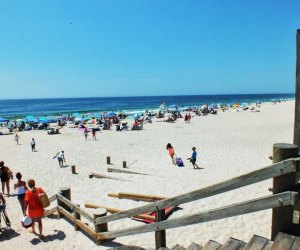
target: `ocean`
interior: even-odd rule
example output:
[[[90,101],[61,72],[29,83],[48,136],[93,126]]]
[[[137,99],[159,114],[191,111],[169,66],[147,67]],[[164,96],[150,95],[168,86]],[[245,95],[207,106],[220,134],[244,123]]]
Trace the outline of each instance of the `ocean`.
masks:
[[[55,115],[59,113],[65,114],[79,112],[79,113],[88,112],[127,111],[157,109],[162,102],[165,101],[167,106],[172,105],[176,105],[180,107],[191,106],[199,106],[204,104],[221,103],[229,104],[234,103],[257,102],[255,101],[266,102],[281,99],[295,99],[295,94],[247,94],[243,95],[198,95],[176,96],[156,96],[134,97],[106,97],[84,98],[72,98],[30,99],[0,100],[0,116],[6,118],[22,118],[28,115],[42,116],[47,115]]]

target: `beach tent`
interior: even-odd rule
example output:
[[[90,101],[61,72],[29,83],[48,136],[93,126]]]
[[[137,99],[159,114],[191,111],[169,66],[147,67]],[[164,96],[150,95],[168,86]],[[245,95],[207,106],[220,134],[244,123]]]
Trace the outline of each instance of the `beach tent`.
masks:
[[[0,123],[3,123],[9,121],[9,120],[2,117],[0,117]]]

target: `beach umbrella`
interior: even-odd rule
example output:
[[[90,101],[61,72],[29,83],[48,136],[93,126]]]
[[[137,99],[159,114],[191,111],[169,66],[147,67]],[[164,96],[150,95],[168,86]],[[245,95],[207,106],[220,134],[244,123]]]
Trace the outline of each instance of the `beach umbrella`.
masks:
[[[171,105],[167,108],[169,109],[178,110],[178,106],[176,105]]]
[[[2,117],[0,117],[0,121],[1,123],[9,121],[9,120],[6,119]]]
[[[114,112],[109,112],[105,114],[105,117],[112,117],[118,115]]]
[[[31,115],[30,116],[26,116],[25,119],[25,121],[29,121],[30,122],[35,120],[37,118]]]
[[[78,113],[73,113],[72,116],[75,117],[80,117],[82,116]]]

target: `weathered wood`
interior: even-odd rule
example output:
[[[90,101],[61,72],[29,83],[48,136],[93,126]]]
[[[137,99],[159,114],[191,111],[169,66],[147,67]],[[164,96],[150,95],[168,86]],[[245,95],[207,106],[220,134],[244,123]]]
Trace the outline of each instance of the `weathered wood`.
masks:
[[[268,241],[269,240],[265,238],[260,236],[254,235],[250,240],[247,245],[247,250],[252,250],[263,249],[266,244]]]
[[[50,202],[52,202],[56,200],[56,194],[54,195],[52,195],[49,199]]]
[[[233,238],[229,238],[221,248],[221,250],[238,250],[241,245],[242,245],[243,241],[238,240]]]
[[[294,130],[294,138],[293,143],[296,145],[300,146],[300,29],[297,30],[296,39],[296,82],[295,87],[296,91],[295,98],[295,111]]]
[[[273,241],[270,240],[269,239],[265,245],[262,250],[270,250],[273,244]],[[252,249],[255,250],[257,249]]]
[[[247,243],[246,242],[242,242],[238,249],[236,250],[246,250],[247,246]]]
[[[110,166],[111,162],[110,156],[107,156],[107,164],[109,164]]]
[[[59,212],[63,214],[68,220],[75,223],[86,233],[92,237],[96,239],[97,238],[97,234],[89,227],[83,223],[83,222],[79,220],[74,218],[71,213],[68,212],[68,211],[61,207],[58,207]]]
[[[56,212],[57,212],[57,207],[54,207],[48,210],[44,213],[44,217],[47,217],[51,215]]]
[[[278,233],[278,234],[275,239],[271,248],[271,250],[286,250],[291,248],[295,239],[295,237],[284,233]]]
[[[93,177],[101,179],[106,178],[106,179],[110,179],[122,181],[127,181],[127,180],[119,178],[109,176],[101,174],[95,173],[90,173],[89,176],[89,178],[93,178]]]
[[[94,219],[96,219],[100,217],[102,217],[107,215],[107,213],[106,209],[102,208],[98,208],[94,211],[93,215]],[[98,233],[103,232],[107,232],[108,230],[108,226],[106,222],[105,224],[95,225],[95,232]],[[96,238],[96,244],[98,245],[104,242],[104,241],[105,240],[101,239]]]
[[[198,250],[202,249],[202,246],[193,242],[185,249],[188,250]]]
[[[64,204],[64,206],[69,208],[70,211],[74,210],[84,217],[85,218],[91,222],[94,223],[94,221],[93,217],[79,207],[74,203],[70,201],[62,196],[58,194],[57,197],[58,201],[60,201],[60,203]]]
[[[81,220],[81,216],[80,213],[79,213],[75,210],[74,209],[73,214],[74,218],[78,220]],[[77,231],[79,230],[79,226],[74,222],[74,230]],[[78,207],[80,207],[80,205],[78,204],[75,205]]]
[[[283,232],[288,233],[293,232],[295,227],[293,223],[293,206],[288,206],[290,207],[274,208],[272,211],[272,219],[271,236],[271,240],[273,240],[279,232]],[[296,157],[298,154],[298,147],[297,145],[282,143],[278,143],[273,145],[273,163],[276,163],[285,160],[289,158]],[[295,190],[296,183],[298,182],[296,175],[296,173],[290,173],[284,175],[273,178],[273,194],[275,194],[286,191],[290,191]],[[296,172],[299,171],[298,163],[296,167]]]
[[[159,201],[165,199],[166,199],[166,197],[150,195],[141,194],[129,193],[121,192],[117,194],[109,193],[108,194],[109,197],[115,197],[121,199],[127,199],[139,201],[144,201],[148,202]]]
[[[126,168],[127,166],[127,165],[126,161],[123,161],[123,168]]]
[[[207,242],[201,250],[219,250],[222,246],[221,244],[215,241],[211,240]]]
[[[60,193],[59,191],[60,196],[61,196],[70,201],[71,201],[71,191],[69,187],[64,187],[60,188]],[[60,200],[57,200],[58,207],[59,206],[60,206],[64,208],[69,212],[71,212],[71,209],[67,206]]]
[[[106,233],[105,232],[102,236],[106,238],[113,238],[143,233],[167,229],[174,228],[206,222],[240,215],[259,211],[267,209],[274,207],[286,206],[295,204],[297,197],[297,193],[293,192],[286,192],[278,194],[269,196],[240,203],[238,203],[233,205],[210,210],[202,212],[180,217],[156,223],[118,230]]]
[[[186,249],[182,246],[178,244],[175,245],[175,246],[170,249],[173,250],[184,250]],[[158,248],[157,247],[157,249],[158,249]]]
[[[295,239],[292,246],[290,250],[299,250],[300,248],[300,237],[295,237]]]
[[[156,249],[158,249],[162,247],[166,247],[166,234],[165,230],[158,230],[160,231],[155,231],[155,237]],[[164,209],[162,210],[158,210],[156,211],[155,222],[157,223],[165,220],[165,211]]]
[[[157,209],[163,209],[166,207],[176,206],[193,201],[201,199],[222,193],[242,187],[255,183],[266,180],[275,176],[279,176],[283,174],[288,173],[295,172],[296,168],[295,164],[299,161],[298,157],[295,161],[291,159],[251,172],[247,174],[236,177],[226,181],[203,188],[194,191],[170,198],[166,199],[153,203],[140,207],[132,209],[105,217],[97,219],[97,223],[103,223],[120,219],[125,218],[131,217],[136,215],[154,211]]]
[[[103,206],[90,203],[85,203],[85,207],[88,208],[103,208],[107,210],[107,212],[112,213],[112,214],[115,213],[121,212],[126,210],[124,210]],[[134,217],[146,220],[150,220],[154,221],[155,220],[155,216],[148,215],[146,214],[140,214],[142,215],[138,215]]]
[[[77,166],[73,165],[72,164],[71,169],[72,174],[76,174],[76,167]]]
[[[131,174],[148,175],[147,174],[136,172],[126,170],[114,168],[107,168],[107,171],[110,172],[122,173]]]

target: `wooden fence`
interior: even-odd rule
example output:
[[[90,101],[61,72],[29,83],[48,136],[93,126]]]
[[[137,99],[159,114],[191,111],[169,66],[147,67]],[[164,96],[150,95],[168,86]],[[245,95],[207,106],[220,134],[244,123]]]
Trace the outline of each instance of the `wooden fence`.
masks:
[[[58,213],[58,218],[64,216],[73,223],[75,230],[81,229],[94,238],[97,244],[101,244],[106,239],[111,239],[124,236],[135,235],[148,232],[155,232],[156,248],[166,247],[166,229],[174,228],[216,220],[273,208],[271,236],[272,239],[280,232],[292,233],[299,224],[300,205],[297,189],[297,185],[300,175],[298,152],[298,146],[291,144],[274,144],[273,149],[273,164],[264,168],[203,188],[187,193],[170,198],[162,199],[144,206],[114,213],[106,216],[106,210],[102,208],[96,209],[92,216],[77,205],[71,201],[71,196],[70,189],[64,187],[53,199],[57,199],[57,206],[46,213],[50,214],[56,212]],[[164,214],[164,208],[169,207],[176,206],[209,197],[226,192],[272,178],[273,178],[273,195],[266,196],[240,203],[233,204],[229,206],[213,209],[171,219],[165,221]],[[156,212],[156,219],[155,223],[121,229],[121,230],[108,231],[108,223],[117,220],[134,216],[139,216],[154,211]],[[83,216],[93,227],[88,226],[80,220]]]

